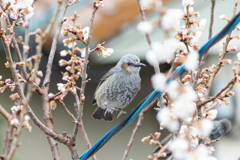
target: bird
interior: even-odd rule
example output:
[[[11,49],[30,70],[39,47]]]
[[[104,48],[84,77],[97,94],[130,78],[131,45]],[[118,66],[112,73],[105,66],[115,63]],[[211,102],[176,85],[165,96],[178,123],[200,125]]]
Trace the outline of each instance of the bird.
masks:
[[[141,79],[139,74],[141,66],[145,66],[145,64],[141,63],[139,57],[135,55],[131,54],[127,54],[120,59],[116,66],[112,68],[101,78],[99,83],[94,94],[93,105],[97,104],[98,106],[91,116],[95,119],[102,119],[106,121],[113,121],[113,110],[120,110],[118,117],[122,114],[127,112],[122,110],[134,99],[140,89],[141,83]]]
[[[211,140],[215,140],[222,136],[224,134],[230,131],[232,127],[231,122],[227,119],[222,119],[218,121],[213,121],[213,128],[209,137]]]

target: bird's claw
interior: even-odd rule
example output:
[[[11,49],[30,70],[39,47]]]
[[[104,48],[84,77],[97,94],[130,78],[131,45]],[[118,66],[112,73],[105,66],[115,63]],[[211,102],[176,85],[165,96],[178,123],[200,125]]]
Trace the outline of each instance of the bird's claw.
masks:
[[[120,111],[117,117],[118,118],[121,116],[119,115],[126,114],[127,114],[127,112],[121,109],[120,110]]]

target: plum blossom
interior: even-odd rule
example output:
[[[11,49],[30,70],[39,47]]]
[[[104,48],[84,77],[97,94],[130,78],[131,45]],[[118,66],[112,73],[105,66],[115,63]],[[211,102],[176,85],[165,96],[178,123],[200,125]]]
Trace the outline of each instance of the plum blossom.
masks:
[[[76,46],[77,43],[76,43],[74,38],[72,37],[68,38],[63,40],[64,46],[67,46],[68,48],[72,48]]]
[[[37,75],[40,77],[44,76],[43,75],[42,71],[38,70],[40,71],[37,71]]]
[[[185,64],[185,68],[188,70],[196,69],[198,66],[198,62],[197,64],[199,56],[198,52],[192,52],[188,54]]]
[[[157,74],[153,75],[151,79],[152,83],[154,89],[156,89],[160,91],[164,90],[166,85],[165,86],[167,78],[166,77],[164,74],[160,73]]]
[[[64,88],[64,84],[62,83],[57,83],[58,89],[59,91],[63,89],[61,88]]]
[[[171,143],[168,148],[171,152],[172,150],[173,156],[177,159],[185,159],[186,156],[188,151],[189,146],[188,141],[185,140],[180,138],[175,138],[177,139],[174,139]]]
[[[67,63],[67,61],[62,59],[60,60],[59,61],[59,65],[61,66],[65,66]]]
[[[148,22],[140,22],[137,27],[137,29],[141,32],[146,33],[150,33],[150,32],[152,29],[152,25]]]
[[[179,42],[179,49],[183,51],[184,53],[188,53],[186,46],[183,42]]]
[[[170,83],[168,86],[167,91],[168,89],[168,94],[171,99],[177,99],[177,98],[180,93],[177,89],[178,89],[179,85],[179,83],[175,80],[174,80],[171,82]]]
[[[194,11],[193,7],[189,7],[188,9],[189,13],[192,13]],[[188,14],[187,13],[187,8],[185,6],[184,11],[184,13]]]
[[[180,9],[168,9],[165,15],[163,16],[161,25],[164,30],[169,31],[173,30],[174,31],[178,31],[180,28],[180,21],[183,15],[183,11]]]
[[[177,100],[173,103],[173,112],[175,116],[184,120],[188,120],[187,119],[192,117],[193,113],[196,109],[195,103],[192,103],[194,102],[190,100],[186,94],[181,94]]]
[[[66,56],[68,52],[65,50],[64,50],[60,52],[60,56],[64,57],[65,56]]]
[[[11,112],[14,114],[18,114],[16,113],[20,111],[24,108],[23,107],[22,105],[17,105],[19,106],[14,106],[11,108]]]
[[[220,15],[219,18],[223,20],[227,20],[227,16],[223,14],[224,15]]]
[[[111,56],[111,54],[115,51],[111,48],[105,48],[103,49],[102,50],[102,56],[105,58],[109,56]]]
[[[214,120],[217,116],[218,111],[216,110],[218,109],[214,109],[210,110],[204,113],[203,114],[204,117],[210,119],[210,120]]]
[[[17,13],[20,8],[27,13],[25,17],[25,19],[29,20],[33,15],[34,13],[34,9],[32,8],[32,4],[34,0],[23,0],[19,1],[11,0],[4,0],[5,5],[6,3],[10,3],[10,6],[9,7],[13,10],[10,13],[10,17],[14,19],[18,18],[17,17]]]
[[[240,51],[238,54],[237,52],[237,57],[239,61],[240,59]]]
[[[104,5],[102,0],[98,1],[97,1],[95,5],[97,7],[103,7]]]
[[[203,119],[200,121],[194,123],[196,124],[193,124],[193,127],[197,129],[198,135],[200,137],[206,138],[211,132],[213,127],[213,122],[211,120],[207,119]]]
[[[163,123],[169,131],[176,131],[178,129],[179,125],[179,123],[176,118],[171,112],[169,108],[164,108],[160,110],[157,115],[157,119],[161,125]]]
[[[158,42],[153,42],[151,45],[152,50],[149,50],[146,54],[146,59],[150,65],[157,65],[160,61],[160,63],[165,62],[166,62],[167,59],[171,59],[173,57],[176,50],[179,46],[179,44],[176,39],[168,39],[162,44]]]
[[[115,51],[111,48],[106,48],[101,45],[103,44],[98,44],[97,46],[97,50],[96,50],[98,55],[103,54],[101,55],[105,58],[109,56],[111,56],[111,54]]]
[[[81,50],[81,57],[84,58],[86,53],[86,49],[85,48]],[[88,51],[90,51],[90,48],[88,48]]]
[[[205,19],[203,19],[199,21],[198,25],[197,30],[201,31],[204,30],[204,29],[206,25],[207,20]]]
[[[196,45],[198,43],[200,36],[201,38],[202,32],[203,31],[196,31],[195,36],[194,35],[192,41],[191,39],[191,44],[194,45]]]
[[[19,121],[16,116],[15,118],[11,119],[10,123],[13,125],[18,125],[19,123]]]
[[[83,32],[85,42],[88,38],[89,36],[89,31],[90,27],[85,27],[84,29],[83,27]]]
[[[30,120],[30,117],[27,115],[25,115],[24,119],[26,120],[23,122],[23,126],[29,131],[31,132],[32,128],[30,125],[28,121]]]
[[[194,150],[188,154],[186,160],[217,160],[215,157],[209,156],[209,149],[205,146],[201,145],[199,146]]]

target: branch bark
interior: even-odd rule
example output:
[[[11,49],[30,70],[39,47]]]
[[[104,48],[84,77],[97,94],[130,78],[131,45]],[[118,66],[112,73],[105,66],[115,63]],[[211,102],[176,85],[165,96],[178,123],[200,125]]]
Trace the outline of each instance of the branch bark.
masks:
[[[146,17],[144,12],[141,7],[140,0],[135,1],[137,2],[137,5],[140,13],[141,19],[142,22],[146,22]],[[151,44],[151,40],[150,35],[149,33],[145,33],[146,39],[148,43],[150,50],[152,50]],[[161,72],[160,71],[159,65],[155,65],[154,68],[156,74]]]
[[[154,104],[155,103],[159,100],[157,99],[151,103],[144,109],[140,112],[138,120],[136,125],[133,131],[129,141],[126,149],[125,150],[124,154],[122,158],[122,160],[126,160],[130,150],[135,138],[136,134],[139,129],[141,125],[141,123],[144,117],[144,115]]]

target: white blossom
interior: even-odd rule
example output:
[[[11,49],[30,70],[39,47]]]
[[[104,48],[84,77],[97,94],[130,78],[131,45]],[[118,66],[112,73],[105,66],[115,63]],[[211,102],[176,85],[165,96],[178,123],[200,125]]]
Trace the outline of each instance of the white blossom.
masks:
[[[188,9],[189,13],[192,13],[194,11],[193,7],[189,7]],[[187,13],[187,8],[185,6],[184,11],[184,13],[188,14]]]
[[[205,138],[205,137],[209,136],[210,132],[211,133],[213,126],[213,122],[211,120],[207,119],[202,119],[202,120],[197,122],[192,126],[197,129],[198,133],[198,136]]]
[[[175,138],[177,139],[174,139],[171,143],[168,148],[171,152],[172,151],[174,158],[178,159],[182,159],[181,160],[185,158],[186,157],[189,146],[187,141],[183,139],[179,138]]]
[[[240,59],[240,51],[238,54],[237,52],[237,57],[239,61]]]
[[[188,154],[186,160],[217,160],[215,157],[209,156],[209,152],[207,147],[203,145],[198,146],[195,150],[194,150]]]
[[[188,130],[188,126],[186,125],[182,125],[179,132],[180,136],[180,138],[183,138],[186,134],[187,136]]]
[[[4,0],[4,2],[5,4],[10,3],[10,6],[8,6],[14,10],[10,13],[10,17],[14,19],[18,18],[17,17],[17,13],[20,8],[23,9],[27,10],[27,13],[29,14],[26,14],[25,19],[29,20],[28,19],[34,14],[34,9],[32,8],[32,4],[34,0],[23,0],[19,1],[13,0]]]
[[[115,51],[111,48],[104,48],[102,51],[102,56],[105,58],[109,56],[111,56],[111,54]]]
[[[191,39],[191,44],[194,45],[196,45],[198,43],[200,36],[201,38],[202,32],[203,31],[196,31],[195,36],[194,35],[192,41]]]
[[[140,22],[137,27],[137,29],[141,32],[146,33],[150,33],[151,29],[152,31],[152,27],[151,23],[147,22]]]
[[[204,29],[206,25],[206,21],[208,20],[205,19],[204,19],[200,20],[200,22],[198,23],[198,27],[197,30],[201,30],[200,31],[204,30]]]
[[[171,82],[170,83],[168,86],[167,91],[168,89],[168,94],[171,99],[177,99],[178,95],[180,94],[178,90],[179,84],[176,80],[174,80]]]
[[[157,90],[162,91],[165,89],[166,81],[167,79],[165,75],[161,73],[160,73],[153,75],[151,79],[153,87],[153,88]]]
[[[84,58],[86,54],[86,48],[85,48],[81,50],[81,57]],[[90,50],[90,48],[88,48],[88,53]]]
[[[68,52],[65,50],[64,50],[60,52],[60,56],[64,57],[65,56],[66,56]]]
[[[223,20],[227,19],[227,16],[223,14],[224,15],[220,15],[219,18]]]
[[[192,87],[193,86],[188,85],[190,86],[185,86],[185,93],[183,93],[187,95],[186,96],[189,100],[196,101],[198,98],[196,93]]]
[[[166,62],[167,59],[171,59],[173,57],[176,50],[179,46],[179,44],[176,39],[169,39],[163,42],[165,43],[162,44],[158,42],[153,42],[151,45],[152,50],[149,50],[146,54],[146,59],[150,65],[156,65],[160,62],[161,63]]]
[[[169,108],[162,108],[158,113],[156,119],[157,117],[157,119],[162,126],[163,123],[165,127],[166,126],[167,129],[172,132],[178,130],[179,124],[179,122],[177,120],[170,111]]]
[[[75,42],[76,41],[71,38],[67,39],[65,39],[63,40],[64,46],[67,46],[69,48],[75,47],[77,43]]]
[[[18,125],[19,124],[19,120],[16,118],[12,118],[14,119],[11,119],[10,123],[13,125]]]
[[[198,52],[192,52],[188,54],[186,61],[184,64],[186,69],[188,70],[192,70],[197,68],[198,66],[198,60],[199,56]]]
[[[211,109],[213,110],[209,110],[207,113],[207,118],[211,119],[209,120],[213,120],[217,117],[217,113],[218,113],[217,109]]]
[[[163,16],[161,26],[162,24],[162,28],[167,31],[173,30],[174,31],[179,31],[180,27],[180,20],[181,20],[183,15],[183,11],[180,9],[168,9],[165,15]]]
[[[41,77],[43,76],[43,72],[39,70],[38,72],[37,70],[37,74],[40,78]]]
[[[180,95],[178,99],[172,104],[174,104],[173,107],[173,112],[175,116],[184,120],[187,120],[188,118],[193,116],[193,113],[196,109],[195,103],[189,99],[186,95],[187,94],[184,94]]]
[[[58,89],[59,91],[63,89],[61,88],[64,88],[64,84],[62,83],[57,83]]]
[[[89,31],[90,27],[85,27],[84,29],[83,27],[83,32],[85,42],[88,38],[89,36]]]
[[[183,51],[185,53],[187,53],[188,52],[186,46],[183,42],[179,42],[179,49]]]
[[[190,1],[193,1],[191,0],[182,0],[182,3],[183,7],[189,6],[190,5]]]

